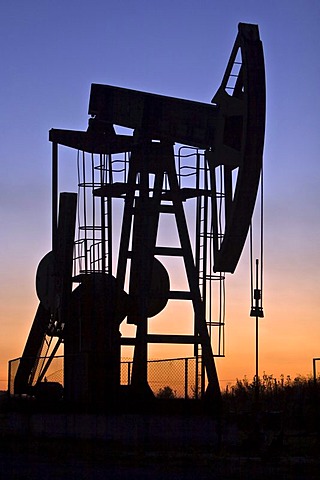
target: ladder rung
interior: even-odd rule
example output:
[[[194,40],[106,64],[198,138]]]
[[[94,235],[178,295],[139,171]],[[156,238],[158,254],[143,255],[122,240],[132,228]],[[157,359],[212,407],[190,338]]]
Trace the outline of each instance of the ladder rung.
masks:
[[[155,249],[155,253],[156,255],[171,256],[183,256],[183,249],[180,247],[156,247]]]
[[[192,298],[191,292],[189,291],[170,291],[168,297],[170,299],[176,299],[187,300],[191,300]]]
[[[176,211],[173,205],[166,205],[162,204],[161,206],[160,204],[159,211],[162,213],[176,213]]]
[[[207,326],[214,327],[214,326],[218,327],[222,327],[226,324],[224,322],[212,321],[208,321],[206,322]]]

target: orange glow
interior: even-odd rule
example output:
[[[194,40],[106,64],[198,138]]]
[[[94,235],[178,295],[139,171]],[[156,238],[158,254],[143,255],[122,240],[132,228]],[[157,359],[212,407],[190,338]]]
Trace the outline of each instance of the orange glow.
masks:
[[[281,278],[270,276],[267,270],[264,295],[264,306],[265,318],[259,320],[259,373],[273,374],[277,378],[282,374],[293,377],[299,374],[307,375],[312,373],[312,358],[319,356],[320,325],[314,312],[320,308],[315,285],[306,291],[303,281],[300,281],[300,290],[295,289],[295,280],[283,286]],[[246,376],[250,381],[255,373],[255,319],[249,317],[250,306],[249,291],[249,276],[244,258],[239,267],[239,272],[227,278],[226,347],[226,358],[216,358],[216,364],[221,387],[235,383],[236,379]],[[0,338],[0,371],[1,389],[7,389],[7,360],[21,356],[37,305],[37,298],[31,284],[10,295],[8,287],[4,286],[1,292],[1,308],[2,330],[7,333]],[[192,333],[192,313],[189,302],[171,301],[163,312],[150,320],[150,333]],[[193,356],[193,346],[177,345],[149,345],[149,359]],[[123,335],[134,335],[135,327],[123,323],[121,327]],[[132,348],[124,347],[122,357],[132,357]]]
[[[267,79],[267,125],[264,151],[265,221],[264,319],[259,320],[259,371],[275,375],[309,375],[312,370],[312,359],[320,356],[320,306],[319,283],[320,260],[319,249],[320,228],[319,95],[318,89],[320,57],[316,52],[320,42],[319,15],[320,2],[232,2],[232,8],[217,8],[217,2],[208,1],[199,9],[190,2],[163,2],[156,11],[152,2],[135,2],[135,8],[121,8],[119,2],[100,2],[92,9],[92,2],[82,2],[75,16],[72,2],[64,2],[64,14],[46,2],[4,2],[1,14],[3,38],[10,39],[3,50],[1,88],[2,133],[0,147],[0,207],[1,211],[0,300],[0,390],[7,389],[8,360],[21,356],[38,304],[35,292],[35,273],[39,260],[51,249],[51,146],[46,138],[49,128],[83,129],[87,127],[87,104],[89,87],[92,82],[102,82],[209,103],[225,69],[238,21],[258,23],[264,46]],[[248,253],[246,249],[234,274],[227,277],[226,296],[225,358],[215,359],[222,388],[245,375],[251,380],[255,372],[255,319],[250,317],[250,291]],[[181,304],[181,310],[175,307],[150,320],[150,330],[170,333],[171,329],[192,328],[189,318],[185,321],[185,306]],[[149,351],[150,358],[190,356],[190,347],[169,345],[151,345]],[[68,190],[64,177],[74,177],[75,152],[65,148],[68,160],[61,167],[59,188]],[[183,289],[183,282],[179,277],[172,279],[172,288]],[[168,236],[174,245],[176,237],[168,225]],[[130,356],[133,349],[125,348],[123,355]],[[127,329],[134,335],[134,327],[121,327]],[[88,25],[96,25],[87,35]]]

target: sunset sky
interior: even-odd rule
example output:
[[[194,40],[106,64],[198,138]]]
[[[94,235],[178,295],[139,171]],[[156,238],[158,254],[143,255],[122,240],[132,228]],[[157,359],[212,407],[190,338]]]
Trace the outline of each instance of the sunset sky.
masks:
[[[0,389],[6,389],[8,360],[21,355],[38,303],[35,291],[35,274],[39,261],[51,248],[51,147],[47,132],[52,128],[87,130],[90,83],[102,83],[209,103],[220,83],[237,33],[238,22],[258,24],[265,54],[267,93],[267,118],[264,163],[265,240],[264,299],[265,318],[260,321],[260,373],[292,375],[312,373],[312,357],[320,357],[320,155],[320,97],[319,90],[320,68],[320,4],[318,0],[228,0],[92,0],[87,2],[79,0],[13,0],[2,4],[0,20],[1,62],[0,91],[1,102],[0,157],[1,262],[0,293]],[[235,273],[227,277],[226,356],[216,361],[222,386],[246,375],[251,379],[255,371],[255,340],[254,319],[250,318],[249,255],[246,247]]]

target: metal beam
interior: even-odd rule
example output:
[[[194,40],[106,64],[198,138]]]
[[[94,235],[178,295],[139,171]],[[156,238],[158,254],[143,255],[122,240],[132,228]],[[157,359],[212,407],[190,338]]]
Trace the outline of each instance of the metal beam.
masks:
[[[188,344],[192,345],[196,344],[200,344],[201,341],[199,336],[191,335],[185,335],[163,334],[147,334],[147,343],[176,344]],[[136,345],[136,337],[121,337],[120,341],[121,345]]]
[[[91,89],[89,108],[89,114],[103,121],[140,131],[145,138],[161,139],[202,148],[207,148],[214,145],[214,133],[219,110],[216,105],[175,98],[128,89],[108,85],[92,84]]]

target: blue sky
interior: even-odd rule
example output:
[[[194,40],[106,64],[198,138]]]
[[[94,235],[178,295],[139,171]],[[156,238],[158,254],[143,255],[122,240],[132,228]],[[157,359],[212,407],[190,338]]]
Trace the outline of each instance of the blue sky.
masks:
[[[21,354],[37,302],[34,286],[34,276],[39,261],[50,248],[50,213],[51,144],[47,141],[49,128],[86,129],[90,83],[103,83],[207,102],[211,99],[219,85],[236,35],[238,22],[258,23],[264,47],[267,81],[267,124],[265,148],[265,304],[266,316],[261,332],[261,353],[265,371],[272,373],[307,373],[311,368],[311,357],[320,355],[319,282],[320,192],[319,80],[320,74],[320,2],[311,0],[230,1],[196,0],[129,1],[29,0],[14,0],[2,3],[0,21],[1,63],[0,91],[1,103],[0,158],[1,271],[0,284],[0,380],[4,380],[7,360]],[[252,373],[253,331],[248,326],[247,258],[245,254],[237,271],[231,279],[228,298],[231,316],[227,329],[227,358],[218,362],[223,376],[235,377]],[[240,327],[242,338],[238,345]]]

